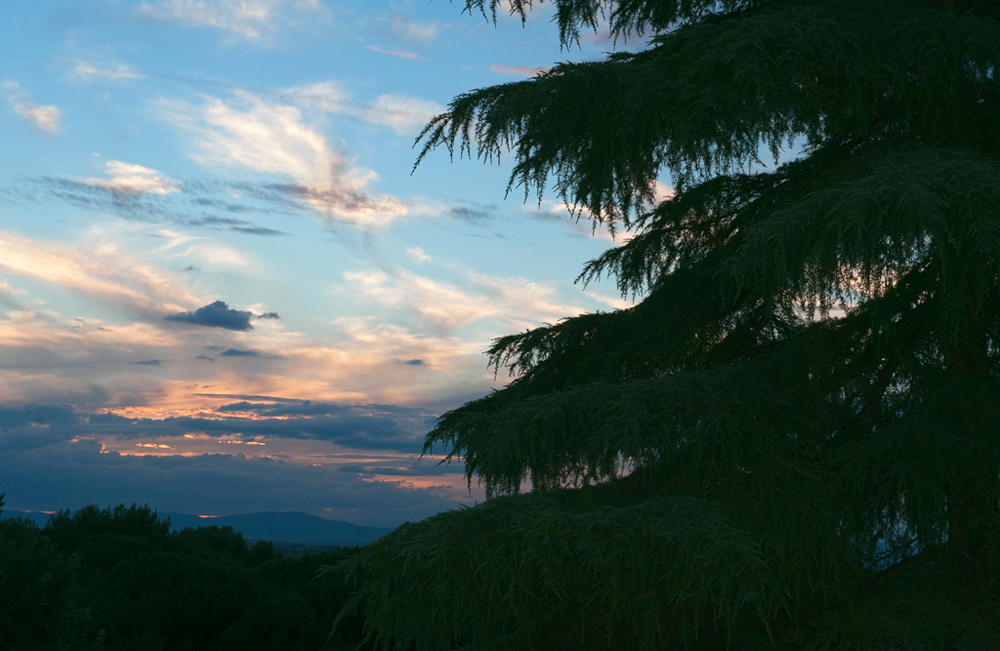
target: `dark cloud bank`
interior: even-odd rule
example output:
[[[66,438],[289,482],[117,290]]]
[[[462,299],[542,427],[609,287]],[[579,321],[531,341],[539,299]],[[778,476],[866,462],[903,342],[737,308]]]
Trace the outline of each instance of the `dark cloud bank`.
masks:
[[[216,411],[229,417],[221,419],[189,417],[171,417],[160,420],[129,418],[110,413],[81,413],[67,405],[28,405],[20,407],[0,407],[0,453],[7,446],[18,444],[30,447],[40,447],[77,438],[99,435],[138,440],[157,438],[179,438],[190,432],[202,433],[218,438],[241,436],[249,439],[258,436],[281,439],[320,440],[362,450],[419,453],[424,434],[434,426],[437,416],[427,409],[392,405],[353,405],[308,401],[274,403],[243,400],[219,407]]]
[[[438,488],[408,489],[392,483],[370,481],[373,475],[412,476],[462,472],[461,465],[437,466],[432,460],[417,460],[424,433],[434,425],[435,415],[425,409],[390,405],[351,405],[306,401],[261,402],[255,395],[219,408],[225,419],[179,417],[160,420],[127,418],[113,414],[82,413],[67,405],[30,405],[0,408],[0,492],[5,492],[10,509],[37,509],[78,508],[92,502],[104,505],[138,502],[166,511],[230,514],[260,511],[304,511],[365,525],[394,526],[457,506],[456,497]],[[96,437],[113,436],[136,441],[179,439],[192,432],[219,438],[307,439],[331,441],[360,451],[371,451],[371,462],[348,461],[316,467],[267,458],[248,459],[238,454],[205,454],[194,457],[170,456],[130,456],[101,450]],[[399,468],[398,456],[391,464],[379,460],[379,451],[414,455]]]

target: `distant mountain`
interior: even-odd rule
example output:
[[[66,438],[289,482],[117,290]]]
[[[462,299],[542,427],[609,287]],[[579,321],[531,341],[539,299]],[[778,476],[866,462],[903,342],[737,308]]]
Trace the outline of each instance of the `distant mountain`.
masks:
[[[248,539],[344,546],[364,545],[391,532],[393,528],[361,526],[341,521],[331,520],[300,512],[264,512],[209,518],[203,518],[189,514],[163,513],[159,515],[171,518],[172,529],[176,530],[191,527],[214,526],[229,526]]]
[[[393,528],[361,526],[311,515],[300,512],[267,512],[205,518],[189,514],[158,512],[161,518],[170,517],[172,530],[213,526],[229,526],[248,539],[327,546],[348,546],[363,545],[391,532]],[[43,528],[51,516],[37,511],[27,512],[4,509],[0,517],[23,517],[31,520]]]

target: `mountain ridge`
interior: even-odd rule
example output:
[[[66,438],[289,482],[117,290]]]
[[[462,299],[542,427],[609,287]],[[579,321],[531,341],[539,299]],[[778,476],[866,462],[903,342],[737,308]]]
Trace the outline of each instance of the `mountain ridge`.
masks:
[[[172,531],[211,526],[229,526],[249,540],[331,546],[346,546],[365,545],[393,531],[394,527],[376,527],[357,525],[344,521],[332,520],[302,512],[262,512],[220,516],[203,517],[198,515],[170,512],[156,512],[160,518],[169,518]],[[3,509],[0,518],[23,517],[33,521],[40,527],[44,527],[52,515],[37,511],[26,511]]]

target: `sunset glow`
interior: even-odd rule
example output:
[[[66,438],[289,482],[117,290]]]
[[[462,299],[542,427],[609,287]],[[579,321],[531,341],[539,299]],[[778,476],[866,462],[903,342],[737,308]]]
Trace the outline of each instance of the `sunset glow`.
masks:
[[[440,414],[509,381],[487,368],[484,354],[493,338],[581,313],[623,306],[611,284],[574,285],[581,267],[612,243],[575,222],[555,196],[522,204],[516,191],[505,201],[507,162],[499,169],[432,153],[414,173],[414,137],[460,91],[537,73],[568,57],[585,61],[617,46],[602,38],[588,39],[577,52],[560,52],[551,31],[552,8],[542,4],[524,28],[515,18],[494,24],[448,3],[375,1],[363,4],[263,0],[250,11],[227,1],[56,0],[8,7],[0,56],[0,121],[7,152],[0,165],[0,489],[12,509],[53,509],[145,501],[166,512],[231,514],[258,510],[301,511],[376,525],[396,525],[482,498],[467,488],[460,461],[439,467],[437,455],[420,456],[423,438]]]

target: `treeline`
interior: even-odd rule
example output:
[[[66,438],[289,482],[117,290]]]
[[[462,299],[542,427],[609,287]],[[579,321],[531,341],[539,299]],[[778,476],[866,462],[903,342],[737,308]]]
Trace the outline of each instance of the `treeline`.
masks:
[[[209,527],[171,532],[169,522],[144,505],[104,509],[91,505],[72,514],[62,510],[42,528],[23,518],[0,519],[0,649],[7,651],[160,651],[212,650],[339,651],[358,648],[361,637],[360,621],[345,621],[331,634],[333,621],[348,595],[349,588],[337,571],[317,574],[357,551],[357,547],[292,558],[276,552],[268,541],[248,546],[242,535],[227,527]]]

